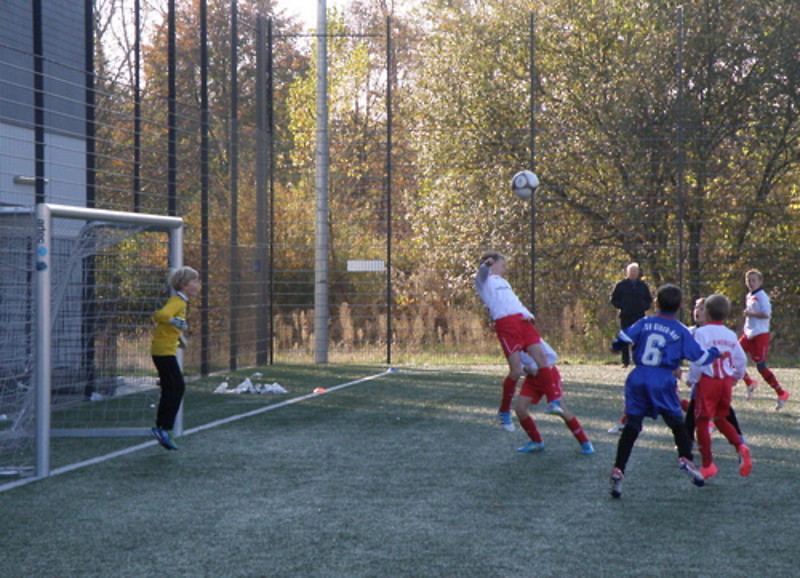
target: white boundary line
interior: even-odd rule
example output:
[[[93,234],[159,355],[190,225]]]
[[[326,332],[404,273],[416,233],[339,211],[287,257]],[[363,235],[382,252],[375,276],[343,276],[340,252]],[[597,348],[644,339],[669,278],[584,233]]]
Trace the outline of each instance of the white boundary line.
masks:
[[[186,430],[180,437],[185,437],[209,429],[251,417],[286,406],[294,404],[354,385],[379,378],[397,371],[395,368],[389,368],[383,372],[348,382],[333,386],[321,392],[314,392],[275,404],[259,408],[251,411],[221,419]],[[158,441],[152,440],[87,460],[64,466],[51,470],[49,477],[66,473],[92,465],[98,464],[118,457],[133,453],[142,449],[158,445]],[[0,485],[0,493],[18,487],[46,479],[47,477],[31,477]]]

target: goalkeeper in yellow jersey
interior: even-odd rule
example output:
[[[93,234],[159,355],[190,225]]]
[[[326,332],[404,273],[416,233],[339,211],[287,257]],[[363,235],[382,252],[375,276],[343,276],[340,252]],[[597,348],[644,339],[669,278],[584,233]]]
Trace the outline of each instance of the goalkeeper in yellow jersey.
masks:
[[[168,284],[175,292],[161,309],[153,315],[155,327],[151,344],[151,355],[159,376],[161,392],[156,419],[156,427],[151,429],[151,433],[164,448],[170,450],[178,449],[172,438],[171,432],[185,392],[185,383],[183,373],[177,357],[178,346],[183,342],[183,333],[188,327],[186,319],[187,305],[190,299],[197,296],[201,289],[201,285],[198,272],[193,268],[185,266],[172,270],[168,277]]]

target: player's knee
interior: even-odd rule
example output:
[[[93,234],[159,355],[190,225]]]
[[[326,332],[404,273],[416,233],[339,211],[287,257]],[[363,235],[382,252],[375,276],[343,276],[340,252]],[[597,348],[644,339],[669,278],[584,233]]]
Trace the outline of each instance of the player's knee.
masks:
[[[643,420],[642,416],[634,416],[628,415],[626,420],[625,427],[633,429],[638,432],[642,431],[643,424]]]
[[[522,375],[522,373],[523,373],[521,368],[510,368],[507,377],[517,382]]]
[[[761,361],[756,364],[757,371],[762,372],[767,369],[767,366],[766,361]]]
[[[681,414],[680,416],[669,413],[664,412],[661,414],[665,423],[670,426],[674,426],[684,422],[683,416]]]

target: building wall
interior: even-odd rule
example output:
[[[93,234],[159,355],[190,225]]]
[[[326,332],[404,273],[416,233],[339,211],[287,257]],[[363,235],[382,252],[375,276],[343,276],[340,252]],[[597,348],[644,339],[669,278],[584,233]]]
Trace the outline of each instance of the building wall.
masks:
[[[78,0],[42,0],[45,147],[46,178],[48,183],[45,187],[46,201],[83,206],[86,198],[85,159],[85,66],[84,3]],[[35,198],[35,186],[14,181],[20,177],[35,176],[34,119],[34,37],[32,4],[30,0],[3,0],[0,22],[0,204],[33,205]]]
[[[36,190],[33,182],[25,183],[25,178],[35,178],[36,157],[35,136],[34,33],[32,0],[0,0],[0,241],[4,256],[0,268],[0,321],[4,329],[0,360],[0,392],[15,392],[21,387],[31,387],[35,328],[33,323],[32,250],[36,231],[32,212],[26,217],[18,213],[16,207],[34,207]],[[82,206],[86,206],[86,145],[84,1],[79,0],[42,0],[44,123],[45,202]],[[54,358],[54,364],[80,367],[82,326],[74,322],[54,339],[68,351]],[[20,407],[7,405],[7,398],[0,396],[1,413],[13,414]],[[60,239],[66,232],[54,229],[55,244],[68,244]],[[80,301],[63,306],[80,314]],[[62,252],[54,255],[54,266],[66,258]]]

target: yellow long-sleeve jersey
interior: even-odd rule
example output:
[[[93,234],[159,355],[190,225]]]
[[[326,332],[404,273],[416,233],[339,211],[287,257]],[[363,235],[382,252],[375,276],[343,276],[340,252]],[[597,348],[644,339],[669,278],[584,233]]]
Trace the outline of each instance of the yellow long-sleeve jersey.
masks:
[[[151,355],[158,356],[172,356],[177,355],[177,352],[181,331],[169,323],[169,320],[175,317],[185,319],[187,308],[187,300],[178,293],[169,298],[163,308],[156,312],[153,316],[155,326],[151,346]]]

